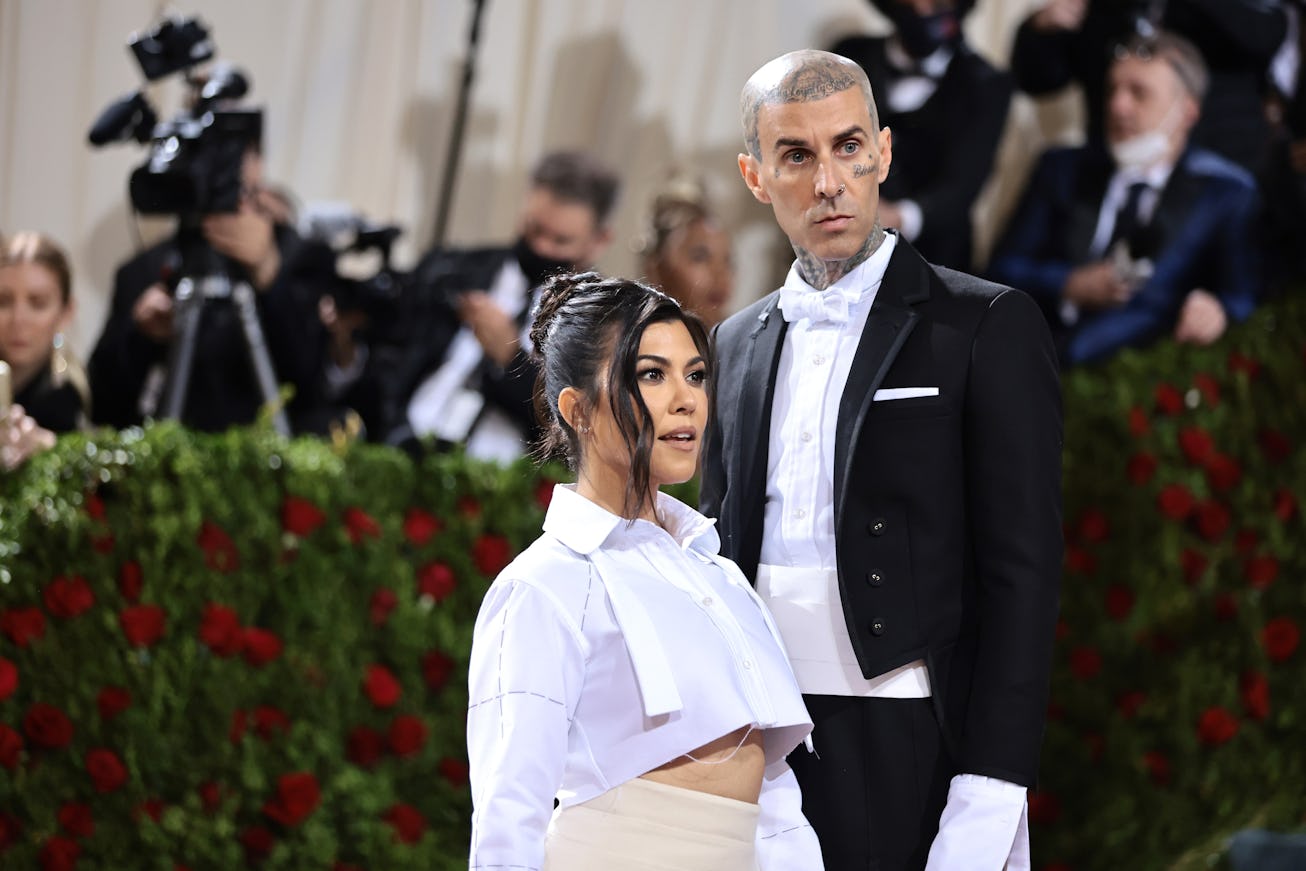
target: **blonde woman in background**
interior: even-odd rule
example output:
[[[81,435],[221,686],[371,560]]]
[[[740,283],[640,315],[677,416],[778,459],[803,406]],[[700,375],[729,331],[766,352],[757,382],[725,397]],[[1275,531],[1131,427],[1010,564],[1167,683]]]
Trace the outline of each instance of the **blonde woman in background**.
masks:
[[[655,197],[643,251],[643,271],[649,282],[660,287],[687,309],[699,316],[709,330],[728,315],[734,280],[730,237],[718,223],[710,208],[702,180],[682,175],[673,175]]]

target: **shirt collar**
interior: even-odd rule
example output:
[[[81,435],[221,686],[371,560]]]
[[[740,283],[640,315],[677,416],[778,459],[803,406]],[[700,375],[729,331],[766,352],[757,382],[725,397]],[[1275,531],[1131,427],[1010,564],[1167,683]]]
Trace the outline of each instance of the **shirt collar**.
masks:
[[[1174,168],[1174,163],[1164,162],[1153,166],[1145,170],[1127,169],[1117,169],[1113,178],[1113,184],[1121,190],[1126,190],[1132,185],[1139,182],[1146,183],[1150,188],[1159,191],[1164,188]]]
[[[797,260],[792,264],[783,286],[803,292],[819,293],[824,292],[837,292],[848,296],[850,304],[856,305],[870,293],[878,288],[886,271],[897,241],[896,231],[886,231],[884,243],[863,262],[823,291],[818,290],[807,283],[800,274]]]
[[[937,80],[945,74],[955,53],[954,47],[950,44],[943,45],[926,57],[919,59],[914,57],[904,49],[896,34],[885,42],[885,56],[890,65],[902,73],[921,75]]]
[[[718,553],[720,546],[715,520],[707,518],[686,504],[665,493],[657,493],[657,512],[664,526],[637,519],[633,524],[579,494],[574,484],[556,484],[543,525],[543,530],[577,553],[588,555],[598,548],[613,535],[640,538],[667,534],[683,549],[692,549],[709,555]]]

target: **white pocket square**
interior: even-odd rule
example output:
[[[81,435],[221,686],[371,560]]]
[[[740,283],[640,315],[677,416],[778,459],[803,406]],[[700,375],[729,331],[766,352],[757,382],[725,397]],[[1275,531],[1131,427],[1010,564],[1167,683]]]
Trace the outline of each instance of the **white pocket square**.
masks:
[[[876,390],[872,400],[878,402],[884,401],[935,396],[939,395],[939,387],[904,387],[902,388],[889,388]]]

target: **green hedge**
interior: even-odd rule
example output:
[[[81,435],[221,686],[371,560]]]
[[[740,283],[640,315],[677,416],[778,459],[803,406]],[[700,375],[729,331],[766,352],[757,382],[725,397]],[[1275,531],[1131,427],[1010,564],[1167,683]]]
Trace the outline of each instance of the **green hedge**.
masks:
[[[465,867],[469,811],[464,748],[465,670],[474,615],[488,581],[538,530],[552,479],[524,463],[504,470],[443,455],[416,464],[390,449],[304,440],[287,442],[261,429],[205,437],[163,424],[147,430],[69,438],[0,483],[0,866],[7,868],[218,869],[254,864],[271,869],[432,869]],[[1214,349],[1166,348],[1124,355],[1108,367],[1071,373],[1066,380],[1067,567],[1042,783],[1030,800],[1037,868],[1208,868],[1230,832],[1252,825],[1291,830],[1306,824],[1306,651],[1297,639],[1306,613],[1306,554],[1300,497],[1306,493],[1306,306],[1295,300],[1269,307]]]

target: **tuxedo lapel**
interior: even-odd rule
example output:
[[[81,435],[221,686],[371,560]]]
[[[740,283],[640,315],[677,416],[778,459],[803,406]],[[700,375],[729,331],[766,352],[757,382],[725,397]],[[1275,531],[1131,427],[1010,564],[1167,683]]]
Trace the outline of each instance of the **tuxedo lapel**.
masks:
[[[903,239],[899,238],[868,316],[867,323],[857,348],[840,402],[836,427],[834,464],[835,522],[837,531],[843,512],[852,459],[856,452],[863,423],[872,405],[874,395],[920,316],[910,306],[929,297],[929,286],[932,274],[928,265]]]
[[[741,488],[733,488],[739,500],[730,514],[742,518],[740,529],[750,529],[757,523],[759,542],[761,518],[751,517],[762,505],[765,488],[767,449],[776,375],[786,324],[777,309],[778,293],[759,315],[757,324],[750,330],[733,428],[737,435],[737,449],[730,453],[736,466],[730,479],[747,483],[747,493]]]
[[[1151,229],[1149,234],[1157,239],[1173,240],[1181,236],[1180,229],[1186,220],[1198,211],[1197,204],[1203,193],[1204,182],[1189,171],[1187,166],[1190,152],[1185,152],[1175,167],[1159,197],[1156,208],[1150,223]]]
[[[1070,211],[1066,238],[1068,245],[1065,256],[1073,262],[1083,262],[1093,256],[1092,245],[1097,228],[1101,206],[1112,172],[1110,164],[1095,152],[1087,152],[1082,158],[1087,164],[1077,175]]]

